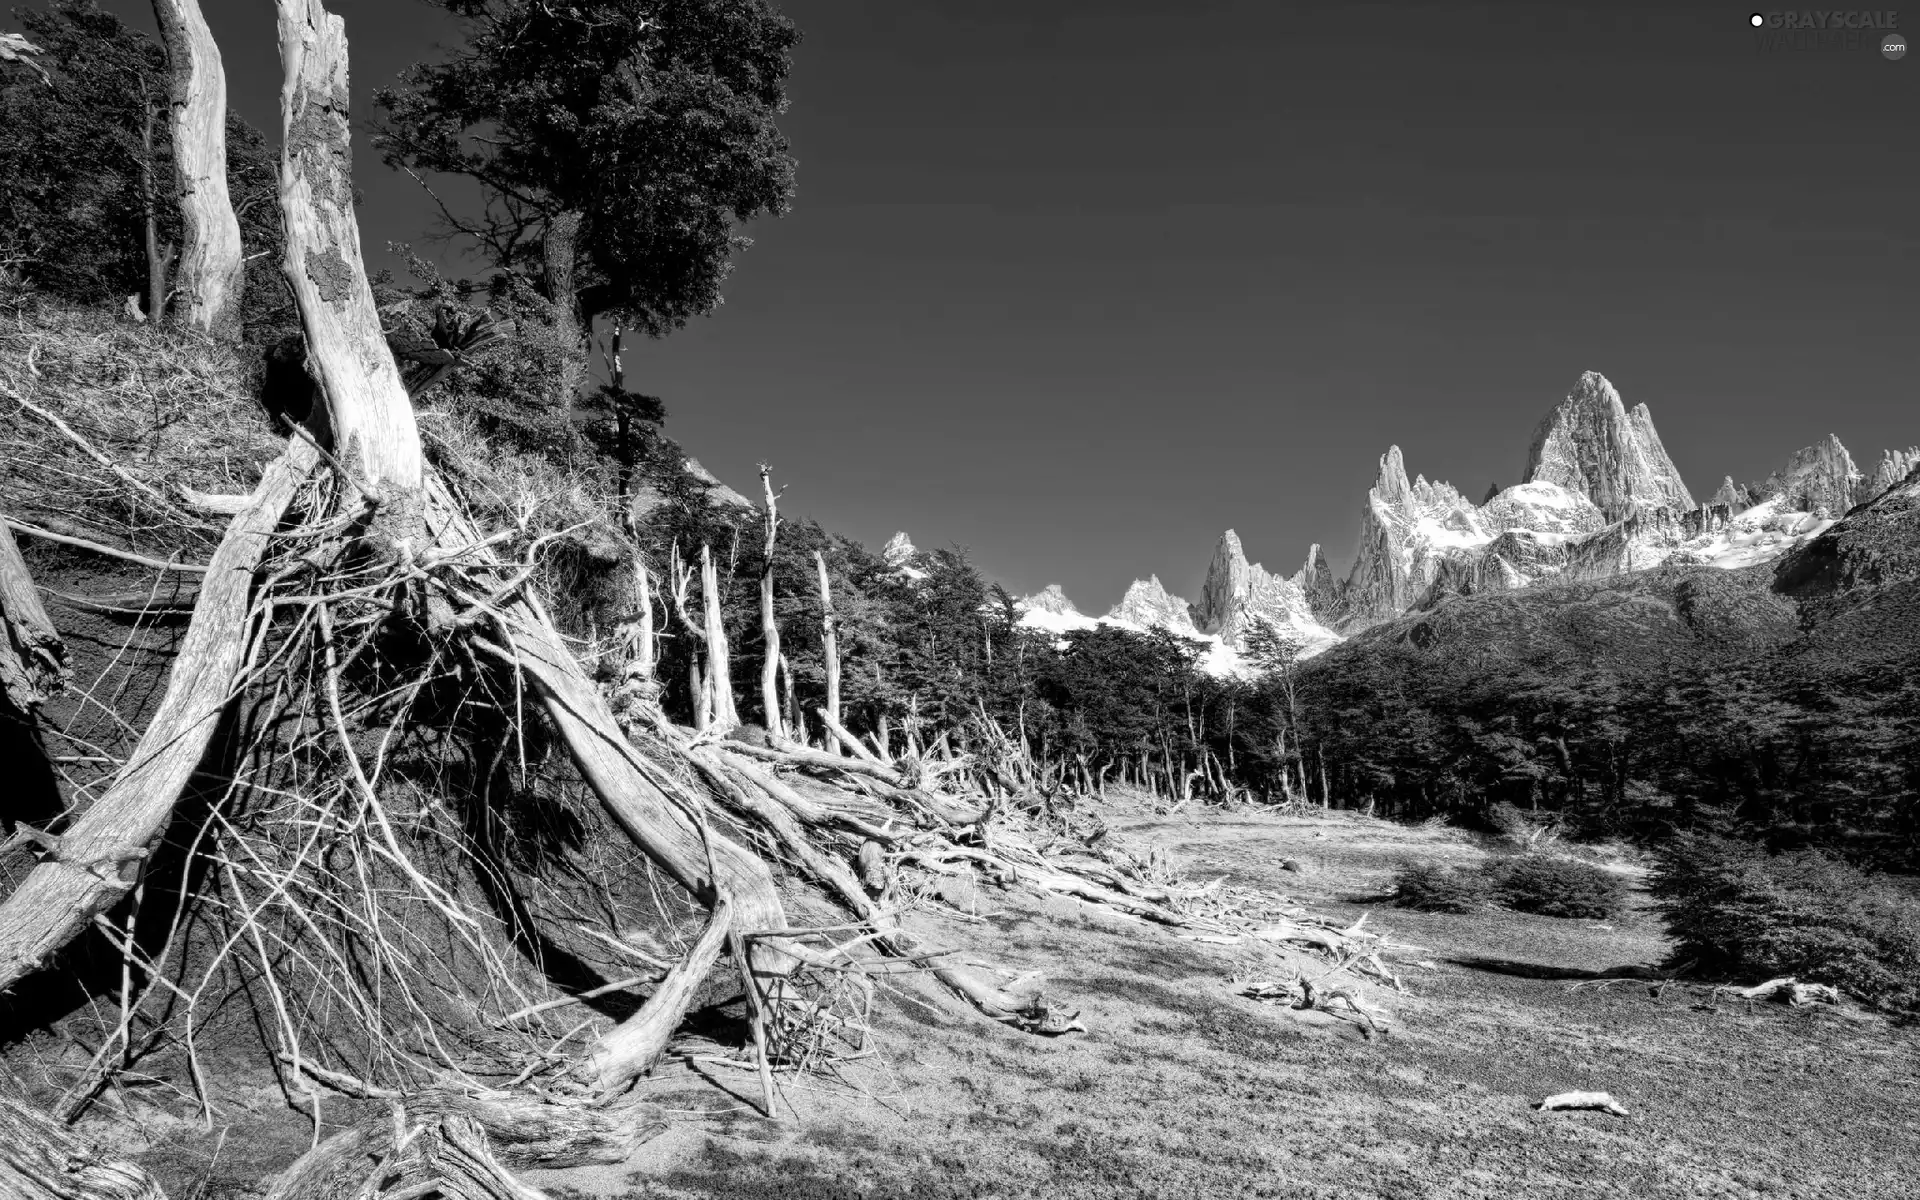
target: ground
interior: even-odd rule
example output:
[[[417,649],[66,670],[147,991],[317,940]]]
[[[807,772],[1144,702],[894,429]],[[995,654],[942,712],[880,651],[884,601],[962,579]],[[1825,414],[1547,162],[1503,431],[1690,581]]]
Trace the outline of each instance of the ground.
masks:
[[[1046,1040],[989,1024],[930,987],[891,998],[879,1027],[879,1055],[849,1066],[845,1081],[815,1078],[783,1087],[774,1123],[749,1107],[758,1090],[750,1073],[674,1066],[643,1087],[684,1119],[622,1167],[531,1176],[566,1197],[1202,1197],[1754,1196],[1911,1197],[1920,1150],[1918,1032],[1871,1017],[1708,1000],[1703,988],[1622,978],[1618,968],[1655,965],[1667,952],[1655,920],[1641,908],[1611,924],[1505,914],[1417,914],[1377,902],[1395,862],[1411,855],[1469,861],[1487,852],[1460,832],[1352,819],[1239,815],[1136,819],[1128,833],[1162,842],[1189,874],[1283,891],[1321,911],[1359,918],[1418,948],[1397,952],[1411,995],[1393,1001],[1389,1030],[1367,1038],[1355,1024],[1310,1022],[1239,995],[1230,977],[1260,976],[1263,950],[1196,943],[1074,903],[1038,903],[990,890],[981,897],[982,920],[950,920],[946,933],[1007,967],[1045,971],[1051,996],[1080,1007],[1090,1032]],[[1543,1096],[1572,1089],[1609,1090],[1632,1115],[1533,1111]]]

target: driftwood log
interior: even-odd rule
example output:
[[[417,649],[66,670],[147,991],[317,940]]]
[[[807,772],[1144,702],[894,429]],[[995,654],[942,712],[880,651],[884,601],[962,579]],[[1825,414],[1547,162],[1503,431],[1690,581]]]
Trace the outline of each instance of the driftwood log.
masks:
[[[64,642],[42,605],[20,551],[5,523],[0,521],[0,695],[20,713],[27,713],[64,687],[68,674]]]

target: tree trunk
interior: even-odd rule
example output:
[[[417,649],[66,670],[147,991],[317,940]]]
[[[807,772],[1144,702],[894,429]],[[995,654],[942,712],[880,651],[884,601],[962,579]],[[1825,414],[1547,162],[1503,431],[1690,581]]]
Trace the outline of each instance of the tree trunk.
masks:
[[[158,230],[158,197],[153,165],[156,110],[150,102],[146,108],[142,131],[143,158],[142,173],[145,248],[148,274],[147,318],[150,324],[158,324],[162,319],[168,292],[168,275],[173,253],[172,245],[161,246]]]
[[[610,1094],[651,1069],[664,1053],[699,988],[719,958],[734,927],[734,906],[723,890],[714,905],[705,928],[688,955],[674,966],[639,1011],[601,1037],[576,1068],[582,1078],[599,1089],[602,1094]]]
[[[771,486],[770,467],[761,463],[760,472],[765,500],[764,522],[765,540],[764,561],[759,583],[761,623],[764,647],[761,674],[761,689],[765,723],[770,737],[785,740],[786,732],[781,712],[777,675],[780,658],[780,638],[774,610],[774,557],[778,527],[777,498]]]
[[[842,722],[840,662],[837,647],[837,622],[831,595],[828,572],[822,553],[816,550],[815,554],[822,610],[823,653],[825,673],[826,698],[825,711],[832,718],[824,735],[826,752],[837,754],[841,752],[841,741],[833,728]]]
[[[708,692],[711,696],[710,721],[724,729],[736,728],[739,723],[737,708],[731,685],[729,651],[719,596],[716,573],[710,549],[703,543],[701,573],[705,622],[704,633],[707,649],[705,674]]]
[[[134,887],[150,847],[162,833],[176,801],[196,769],[235,689],[248,647],[247,624],[254,573],[285,510],[318,459],[305,442],[295,442],[286,455],[269,466],[246,508],[234,517],[212,557],[162,699],[131,755],[106,792],[84,810],[57,842],[57,850],[41,861],[0,907],[0,992],[36,968]]]
[[[543,283],[551,306],[556,339],[565,350],[566,355],[557,385],[562,401],[571,407],[579,391],[584,374],[586,341],[577,294],[575,266],[579,233],[584,214],[576,211],[558,213],[549,220],[542,242]]]
[[[639,611],[636,652],[637,669],[641,678],[650,681],[655,677],[657,662],[656,642],[649,574],[644,562],[636,557],[635,564]]]
[[[167,1200],[159,1185],[141,1168],[116,1158],[79,1137],[65,1125],[7,1097],[0,1097],[0,1195],[10,1200]]]
[[[227,114],[226,87],[220,53],[196,0],[153,0],[154,13],[168,54],[173,152],[179,189],[184,242],[177,278],[184,318],[191,327],[225,338],[237,339],[239,332],[239,302],[244,279],[240,230],[228,193],[225,136]]]
[[[286,239],[284,269],[302,316],[309,366],[325,396],[333,453],[360,485],[382,499],[382,521],[403,523],[389,535],[406,538],[408,518],[417,514],[424,467],[420,439],[408,395],[385,339],[365,275],[352,199],[347,47],[342,18],[327,13],[320,0],[276,0],[283,79],[283,142],[280,196]]]
[[[41,603],[11,530],[0,520],[0,695],[22,714],[30,713],[49,696],[60,692],[68,677],[65,644]]]

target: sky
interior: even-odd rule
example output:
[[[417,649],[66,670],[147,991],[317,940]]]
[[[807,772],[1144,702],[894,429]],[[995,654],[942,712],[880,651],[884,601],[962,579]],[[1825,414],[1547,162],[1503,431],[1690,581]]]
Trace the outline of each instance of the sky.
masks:
[[[720,476],[749,493],[763,458],[787,489],[782,506],[877,546],[898,528],[922,546],[964,545],[987,574],[1021,593],[1058,581],[1084,611],[1102,612],[1148,573],[1193,599],[1221,530],[1236,528],[1250,557],[1290,574],[1316,541],[1344,571],[1380,455],[1397,443],[1411,472],[1451,481],[1471,498],[1519,481],[1533,427],[1589,368],[1650,409],[1667,449],[1698,497],[1722,479],[1757,480],[1830,431],[1869,469],[1883,447],[1920,443],[1915,364],[1920,56],[1889,62],[1874,47],[1764,50],[1743,7],[1673,3],[1315,4],[1182,0],[787,0],[801,32],[783,125],[800,166],[793,212],[755,226],[717,312],[628,355],[630,383],[667,401],[669,432]],[[356,117],[370,116],[370,91],[460,34],[442,14],[414,0],[330,0],[348,23]],[[233,105],[277,137],[278,70],[270,6],[260,0],[202,0],[227,61]],[[363,243],[376,270],[390,241],[419,241],[432,213],[414,184],[382,167],[357,133]],[[145,4],[109,0],[128,22],[153,28]]]

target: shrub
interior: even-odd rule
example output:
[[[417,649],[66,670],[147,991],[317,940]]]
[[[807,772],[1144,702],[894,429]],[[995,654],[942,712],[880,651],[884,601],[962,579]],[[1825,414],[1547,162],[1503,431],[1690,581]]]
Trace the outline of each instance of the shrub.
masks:
[[[1701,972],[1746,980],[1788,975],[1835,986],[1866,1002],[1895,1011],[1920,1012],[1920,897],[1896,879],[1861,870],[1816,849],[1770,854],[1762,848],[1724,838],[1687,835],[1660,848],[1650,888],[1676,945],[1675,958]]]
[[[1488,903],[1490,896],[1489,882],[1481,872],[1459,869],[1435,862],[1409,862],[1401,863],[1394,875],[1395,903],[1402,907],[1424,911],[1462,913],[1477,911]]]
[[[1559,840],[1558,817],[1550,814],[1543,819],[1527,814],[1511,803],[1498,802],[1488,810],[1487,819],[1497,833],[1517,850],[1527,852],[1544,849]]]
[[[1555,917],[1582,918],[1608,918],[1623,910],[1627,888],[1617,875],[1585,862],[1537,855],[1525,855],[1489,862],[1486,872],[1491,892],[1499,903],[1517,911]]]

